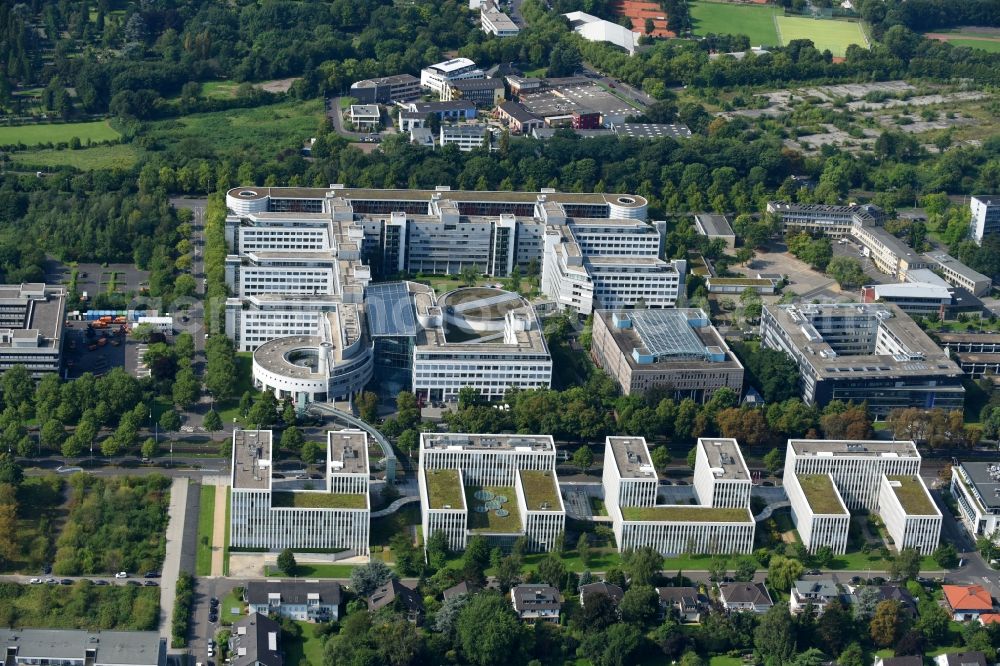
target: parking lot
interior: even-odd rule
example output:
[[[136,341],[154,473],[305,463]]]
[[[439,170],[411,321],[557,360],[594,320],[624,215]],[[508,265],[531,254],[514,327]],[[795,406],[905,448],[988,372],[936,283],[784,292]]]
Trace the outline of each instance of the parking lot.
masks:
[[[840,297],[839,285],[827,276],[815,270],[789,253],[783,243],[770,243],[765,250],[757,250],[757,255],[746,267],[734,265],[733,269],[749,277],[756,277],[757,273],[784,275],[788,277],[788,284],[784,290],[806,298]]]
[[[110,334],[117,329],[91,330],[88,335],[87,321],[68,321],[64,331],[66,341],[64,349],[64,361],[68,378],[75,378],[87,372],[97,375],[102,375],[117,366],[126,366],[126,336]],[[99,343],[101,339],[105,340],[104,344]]]

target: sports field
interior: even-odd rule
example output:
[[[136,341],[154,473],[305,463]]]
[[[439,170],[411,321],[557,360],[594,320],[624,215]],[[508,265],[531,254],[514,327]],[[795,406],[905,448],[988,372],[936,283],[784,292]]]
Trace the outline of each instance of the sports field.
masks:
[[[775,26],[774,17],[776,10],[773,6],[751,5],[740,5],[718,2],[691,2],[689,8],[695,34],[701,37],[710,33],[719,34],[744,34],[749,38],[752,46],[776,46],[780,44]]]
[[[776,16],[781,43],[786,44],[795,39],[810,39],[819,51],[829,50],[834,56],[845,56],[848,45],[857,44],[867,48],[868,44],[860,23],[838,20],[818,19],[799,17]]]
[[[44,124],[0,127],[0,146],[20,144],[31,146],[49,142],[56,143],[67,143],[74,137],[78,137],[84,144],[89,139],[93,141],[105,141],[119,138],[120,134],[112,128],[107,121],[55,124]]]
[[[946,41],[954,46],[966,47],[979,49],[994,53],[1000,52],[1000,30],[993,28],[962,27],[958,29],[927,33],[923,36],[932,39]]]

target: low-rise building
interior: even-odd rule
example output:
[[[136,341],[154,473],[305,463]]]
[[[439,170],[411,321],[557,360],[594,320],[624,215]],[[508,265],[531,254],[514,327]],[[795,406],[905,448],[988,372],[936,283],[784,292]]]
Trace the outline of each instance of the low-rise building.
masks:
[[[934,666],[987,666],[988,664],[985,654],[979,651],[967,651],[969,652],[947,653],[939,655],[933,658]]]
[[[249,614],[258,613],[267,616],[272,614],[298,621],[323,622],[335,621],[339,619],[339,607],[341,603],[341,587],[339,583],[331,581],[309,580],[282,581],[278,580],[255,581],[251,579],[244,588],[244,599],[247,603]]]
[[[703,612],[707,604],[696,588],[692,587],[656,587],[661,612],[665,617],[672,616],[682,622],[693,623],[699,623]]]
[[[719,601],[727,611],[744,612],[752,612],[760,614],[766,613],[773,606],[773,602],[764,584],[760,583],[752,583],[741,582],[737,583],[722,583],[718,585]]]
[[[507,101],[500,104],[497,108],[497,112],[499,119],[509,127],[513,133],[520,134],[528,134],[535,128],[540,128],[544,126],[543,119],[531,113],[522,105],[518,102],[514,101]]]
[[[890,657],[876,657],[872,666],[923,666],[924,662],[922,656],[918,655],[910,655],[912,656]]]
[[[0,372],[18,365],[22,366],[36,379],[50,373],[59,373],[61,369],[63,333],[66,311],[66,293],[64,287],[48,285],[43,283],[23,283],[19,285],[0,285]]]
[[[420,83],[420,79],[408,74],[402,74],[354,82],[351,86],[350,96],[358,100],[359,104],[391,104],[419,99],[423,92]]]
[[[358,132],[375,131],[381,123],[381,113],[378,104],[359,104],[350,106],[349,113],[350,121]]]
[[[461,99],[448,101],[428,102],[411,102],[401,106],[402,111],[409,112],[422,120],[431,114],[436,115],[442,122],[474,120],[477,116],[476,106],[472,101]],[[412,124],[404,129],[412,128]]]
[[[693,135],[691,131],[684,123],[639,123],[617,122],[611,124],[612,131],[620,137],[624,137],[648,140],[665,138],[682,139],[689,138]]]
[[[93,631],[50,629],[20,629],[6,628],[0,630],[0,649],[3,649],[4,663],[8,666],[33,666],[42,664],[84,666],[167,666],[167,643],[156,631]]]
[[[790,591],[789,606],[790,614],[800,614],[808,607],[812,606],[812,613],[817,616],[822,615],[825,610],[830,603],[841,601],[845,596],[839,585],[831,579],[824,579],[820,580],[803,580],[795,581]]]
[[[561,596],[557,589],[549,585],[521,584],[513,587],[510,592],[512,605],[521,620],[532,623],[542,621],[558,624],[561,610]]]
[[[992,279],[970,268],[946,253],[935,251],[925,255],[929,268],[938,273],[950,284],[965,289],[977,297],[988,295],[992,287]]]
[[[867,256],[879,271],[904,281],[909,271],[928,268],[929,264],[925,257],[911,248],[907,244],[890,233],[884,227],[874,226],[856,220],[852,223],[851,234],[867,251]]]
[[[767,205],[767,212],[778,217],[781,222],[782,230],[786,235],[799,232],[803,232],[813,235],[822,235],[836,239],[843,238],[851,235],[854,226],[865,227],[879,226],[884,220],[885,215],[878,207],[870,205],[856,205],[840,206],[820,204],[800,204],[777,201],[770,201]]]
[[[458,100],[471,102],[480,107],[493,108],[502,103],[505,97],[505,87],[502,79],[492,78],[484,79],[463,79],[449,82],[442,97],[443,101],[453,101]]]
[[[307,489],[302,481],[286,479],[275,481],[272,476],[272,432],[268,430],[235,430],[232,449],[230,532],[232,547],[275,551],[285,549],[342,549],[360,556],[368,555],[370,501],[368,494],[369,472],[367,450],[367,432],[348,430],[328,432],[325,471],[322,481],[309,481],[310,485],[320,489]]]
[[[957,503],[963,525],[973,538],[988,537],[997,541],[1000,531],[1000,463],[992,462],[964,461],[953,465],[950,490]]]
[[[635,53],[638,47],[640,34],[620,25],[580,11],[575,11],[564,14],[572,29],[587,41],[610,43],[623,49],[631,55]]]
[[[485,147],[490,147],[490,135],[485,126],[479,125],[441,125],[439,132],[439,143],[442,148],[448,145],[455,145],[461,152],[468,152]]]
[[[517,36],[519,32],[519,28],[515,22],[508,16],[500,10],[494,0],[486,0],[482,5],[480,9],[480,19],[481,29],[486,33],[500,38]]]
[[[932,320],[945,320],[954,319],[960,315],[980,317],[984,307],[981,301],[965,290],[945,284],[924,283],[908,281],[904,283],[896,284],[866,285],[861,289],[862,303],[891,303],[897,306],[904,312],[912,317],[925,317]]]
[[[678,399],[689,398],[705,403],[720,388],[730,388],[738,394],[742,392],[744,369],[722,337],[710,323],[706,314],[698,309],[664,309],[660,310],[599,310],[594,313],[591,351],[595,362],[613,378],[625,394],[642,393],[653,388],[667,389]]]
[[[585,607],[588,599],[596,595],[605,595],[617,606],[622,600],[624,593],[623,589],[619,586],[602,581],[598,582],[590,583],[579,587],[580,601],[580,606]]]
[[[734,250],[736,237],[734,232],[726,216],[721,214],[699,213],[694,215],[695,228],[698,233],[712,240],[719,239],[723,240],[728,250]]]
[[[994,612],[992,595],[982,585],[942,585],[945,607],[952,614],[952,619],[956,621],[977,620],[980,615]]]
[[[228,648],[232,666],[284,666],[284,656],[281,646],[281,625],[262,614],[254,613],[235,621],[232,625]]]
[[[778,280],[771,278],[730,278],[708,277],[705,281],[709,293],[742,294],[748,289],[760,295],[772,295],[776,293]]]
[[[783,478],[784,488],[789,499],[793,519],[803,544],[809,553],[815,553],[820,547],[829,547],[833,553],[838,555],[846,552],[850,522],[850,515],[836,487],[830,474],[792,474]]]
[[[410,622],[419,622],[424,612],[423,600],[416,590],[402,583],[398,579],[394,578],[377,589],[367,598],[368,611],[373,613],[387,607],[393,607],[403,614]]]

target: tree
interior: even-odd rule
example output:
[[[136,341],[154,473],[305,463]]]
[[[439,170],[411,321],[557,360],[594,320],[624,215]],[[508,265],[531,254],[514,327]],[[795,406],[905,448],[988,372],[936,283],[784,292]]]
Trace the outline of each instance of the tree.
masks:
[[[648,585],[633,585],[625,592],[619,607],[623,621],[636,624],[641,627],[651,623],[658,613],[659,607],[659,598],[655,589]]]
[[[865,283],[865,276],[862,266],[854,257],[839,256],[831,259],[827,265],[826,272],[844,289],[853,289],[858,287]]]
[[[460,271],[460,277],[461,281],[464,286],[471,286],[475,285],[479,278],[480,272],[478,267],[474,264],[465,264]]]
[[[589,538],[586,532],[581,532],[580,537],[578,538],[576,550],[579,558],[584,567],[588,566],[590,561],[590,553]]]
[[[650,546],[644,546],[636,550],[627,552],[623,555],[622,560],[625,570],[629,574],[631,585],[653,585],[656,581],[663,566],[663,556]]]
[[[945,608],[929,599],[921,599],[918,607],[919,613],[914,628],[922,634],[929,644],[939,644],[946,639],[951,618]]]
[[[584,444],[577,449],[574,453],[572,459],[573,464],[583,470],[587,470],[593,465],[594,459],[593,453],[588,444]]]
[[[784,464],[784,457],[780,447],[773,448],[764,456],[763,461],[765,466],[771,474],[775,474],[783,468]]]
[[[761,619],[759,624],[754,633],[754,645],[757,653],[765,664],[772,664],[779,665],[789,663],[795,652],[795,643],[794,628],[787,604],[783,602],[774,605]]]
[[[378,397],[376,393],[369,391],[364,391],[357,397],[356,402],[360,418],[366,422],[373,423],[377,421]]]
[[[467,543],[466,549],[463,557],[465,564],[475,569],[481,575],[489,565],[490,559],[490,548],[485,538],[480,535],[474,535]]]
[[[651,453],[651,460],[656,470],[661,473],[664,473],[672,460],[668,447],[664,445],[655,447]]]
[[[467,662],[476,666],[503,666],[523,662],[525,654],[526,632],[512,609],[508,600],[496,594],[489,592],[475,595],[461,611],[456,624],[458,641]]]
[[[715,582],[721,582],[725,576],[728,570],[728,561],[726,557],[716,556],[711,559],[708,566],[709,576],[709,580]]]
[[[8,406],[16,408],[23,404],[30,404],[34,391],[34,382],[25,366],[18,364],[7,369],[0,377],[0,391],[2,391],[4,403]]]
[[[6,452],[0,454],[0,484],[10,484],[15,486],[20,485],[24,477],[22,467],[18,464],[13,456]]]
[[[289,426],[283,431],[280,443],[281,449],[291,452],[301,451],[304,447],[305,439],[301,431],[295,426]],[[316,453],[314,449],[312,452],[313,456],[312,460],[315,460]]]
[[[628,624],[618,623],[609,627],[606,631],[587,635],[582,642],[582,650],[594,666],[627,666],[636,662],[635,655],[642,643],[642,634],[638,628]]]
[[[210,337],[206,343],[206,356],[205,385],[208,391],[217,399],[223,399],[231,396],[236,388],[238,374],[234,347],[232,342],[227,336],[218,334]]]
[[[802,563],[795,559],[788,558],[781,556],[775,556],[771,558],[768,569],[768,581],[771,586],[778,590],[790,590],[795,581],[800,578],[804,569]]]
[[[395,566],[397,571],[404,576],[413,576],[420,575],[423,570],[423,559],[422,554],[417,552],[415,548],[408,532],[398,532],[390,541],[391,549],[396,563]]]
[[[301,458],[303,462],[308,465],[315,463],[317,459],[323,455],[324,451],[324,447],[319,442],[311,441],[305,441],[301,447]]]
[[[159,425],[164,431],[173,432],[179,431],[181,424],[181,415],[175,410],[165,410],[159,420]]]
[[[155,438],[147,438],[142,443],[140,451],[143,458],[150,459],[155,458],[158,452],[158,447]]]
[[[210,410],[206,415],[203,421],[203,425],[208,432],[216,432],[223,429],[221,418],[216,410]]]
[[[58,420],[52,418],[45,421],[40,431],[40,437],[42,444],[51,449],[58,449],[61,445],[66,435],[64,427]]]
[[[287,548],[280,552],[277,558],[277,565],[284,575],[291,577],[295,577],[298,570],[296,559],[292,550]]]
[[[561,589],[564,585],[566,577],[566,569],[559,556],[555,553],[549,553],[538,565],[537,573],[537,577],[540,581]]]
[[[427,553],[429,565],[434,569],[440,569],[444,567],[446,563],[447,557],[450,551],[447,536],[445,532],[441,530],[435,530],[430,536],[427,542]]]
[[[884,600],[877,604],[875,612],[869,625],[869,629],[872,640],[879,647],[887,647],[894,644],[902,631],[903,619],[899,602],[895,600]]]
[[[84,447],[76,432],[65,439],[62,444],[60,449],[63,456],[71,458],[79,456],[83,452]]]
[[[856,592],[856,601],[853,605],[853,613],[855,621],[861,624],[869,623],[874,614],[877,606],[882,597],[880,591],[877,587],[871,586],[861,586]]]
[[[864,659],[864,651],[857,642],[853,642],[844,649],[837,661],[839,666],[863,666],[867,663]]]
[[[827,605],[826,609],[816,622],[816,632],[826,650],[833,654],[839,654],[846,644],[852,637],[854,632],[852,618],[841,602],[837,601]]]
[[[609,595],[602,593],[593,593],[587,595],[583,606],[578,616],[578,622],[585,631],[592,632],[601,631],[618,621],[618,609]]]
[[[734,565],[734,578],[738,581],[747,582],[752,581],[759,564],[753,556],[747,555],[736,558]]]
[[[350,579],[350,585],[355,594],[362,598],[370,596],[376,589],[398,576],[381,560],[372,560],[367,564],[357,566],[352,571]]]
[[[914,579],[919,575],[921,560],[922,559],[918,551],[913,548],[905,548],[889,563],[889,573],[892,580],[905,581]]]
[[[933,557],[936,563],[944,569],[950,569],[956,567],[958,560],[958,556],[955,547],[950,543],[941,543],[933,553]]]
[[[822,568],[826,568],[830,566],[834,559],[834,554],[830,546],[820,546],[813,555],[813,560],[818,567]]]

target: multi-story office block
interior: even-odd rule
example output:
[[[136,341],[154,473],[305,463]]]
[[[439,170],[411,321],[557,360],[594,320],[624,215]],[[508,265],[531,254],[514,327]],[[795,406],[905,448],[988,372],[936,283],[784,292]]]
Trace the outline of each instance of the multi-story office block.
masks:
[[[57,373],[61,371],[62,334],[65,317],[65,289],[60,286],[53,286],[40,283],[26,283],[18,285],[0,285],[0,372],[18,365],[23,366],[36,379],[48,373]]]
[[[799,366],[802,397],[808,403],[823,406],[833,400],[867,402],[869,410],[877,417],[886,417],[892,409],[910,407],[956,409],[962,411],[965,391],[961,383],[962,370],[907,316],[895,304],[842,304],[765,305],[762,313],[761,336],[763,346],[786,352]]]
[[[723,508],[746,507],[750,505],[751,481],[748,469],[736,440],[731,438],[699,438],[696,445],[696,461],[694,473],[694,488],[699,504]]]
[[[525,537],[532,551],[546,551],[553,547],[556,537],[565,529],[565,512],[555,472],[555,446],[550,435],[482,435],[422,433],[420,443],[418,481],[421,503],[423,532],[428,538],[439,530],[446,534],[451,550],[463,550],[472,536],[481,535],[494,545],[508,550],[518,538]]]
[[[830,474],[825,474],[794,474],[784,477],[784,485],[791,507],[792,516],[803,544],[811,554],[821,547],[828,547],[836,554],[846,553],[850,523],[850,516]]]
[[[743,494],[733,486],[724,489],[704,479],[706,473],[714,478],[715,473],[710,466],[714,456],[706,450],[700,466],[696,466],[695,479],[703,478],[699,499],[704,493],[727,507],[710,504],[688,505],[661,505],[656,503],[657,478],[644,437],[608,437],[605,446],[603,481],[605,500],[620,550],[626,551],[648,546],[667,556],[685,553],[747,553],[752,551],[755,525],[749,510],[749,500],[742,506],[732,505],[734,498]],[[734,457],[728,471],[723,470],[719,480],[727,482],[742,474],[749,480],[749,474],[741,457]]]
[[[423,92],[419,79],[409,74],[403,74],[366,80],[358,81],[351,85],[350,96],[356,98],[360,104],[392,104],[396,102],[404,102],[419,99]]]
[[[926,554],[936,548],[940,531],[941,517],[919,476],[921,459],[913,442],[830,440],[788,440],[783,478],[794,520],[804,544],[812,552],[823,546],[830,546],[837,555],[845,551],[851,511],[868,511],[881,516],[898,549],[913,547]]]
[[[942,521],[942,516],[919,476],[911,475],[884,475],[880,481],[879,513],[897,549],[914,548],[924,555],[930,555],[938,547]]]
[[[962,462],[952,467],[951,493],[956,500],[963,525],[973,537],[987,537],[1000,542],[1000,463],[992,462]]]
[[[429,66],[421,70],[420,82],[422,87],[441,95],[446,85],[452,81],[463,79],[485,78],[484,72],[471,59],[459,57]]]
[[[992,279],[970,268],[944,252],[935,251],[925,255],[929,268],[938,273],[951,285],[965,289],[975,296],[980,297],[989,293],[992,287]]]
[[[500,10],[497,4],[492,0],[488,0],[481,5],[480,14],[481,29],[488,34],[503,38],[517,36],[519,29],[512,19]]]
[[[367,449],[367,434],[361,431],[329,431],[323,481],[277,480],[272,478],[272,434],[270,430],[246,431],[237,429],[233,435],[230,522],[232,547],[270,550],[295,549],[345,549],[359,555],[368,555],[370,503],[368,493],[369,471]],[[318,489],[306,489],[306,484],[324,486]]]
[[[973,196],[970,200],[970,208],[972,217],[971,234],[976,243],[981,245],[984,237],[993,234],[1000,233],[1000,196]]]
[[[455,145],[460,151],[467,152],[490,146],[490,135],[485,126],[477,125],[441,125],[439,133],[439,140],[440,146]]]
[[[728,388],[740,394],[742,390],[744,370],[738,359],[733,355],[722,337],[710,323],[707,315],[701,309],[677,309],[673,310],[599,310],[594,313],[591,351],[595,360],[618,384],[624,394],[642,393],[654,387],[668,390],[678,399],[691,398],[699,402],[706,402],[717,389]]]
[[[456,400],[462,388],[473,387],[487,400],[501,399],[510,387],[526,389],[547,388],[551,385],[552,362],[543,333],[531,305],[517,294],[496,289],[470,288],[448,292],[435,301],[431,291],[416,294],[415,303],[419,328],[415,342],[412,370],[412,389],[419,397],[433,402]]]
[[[502,79],[491,78],[487,79],[464,79],[450,82],[445,89],[442,101],[460,100],[470,102],[480,107],[493,108],[504,101],[505,93],[505,87]]]
[[[818,204],[799,204],[776,201],[772,201],[767,204],[767,212],[780,218],[783,233],[804,232],[815,235],[820,234],[833,238],[841,238],[850,235],[854,226],[879,226],[884,219],[884,214],[878,207],[870,205],[839,206]]]

